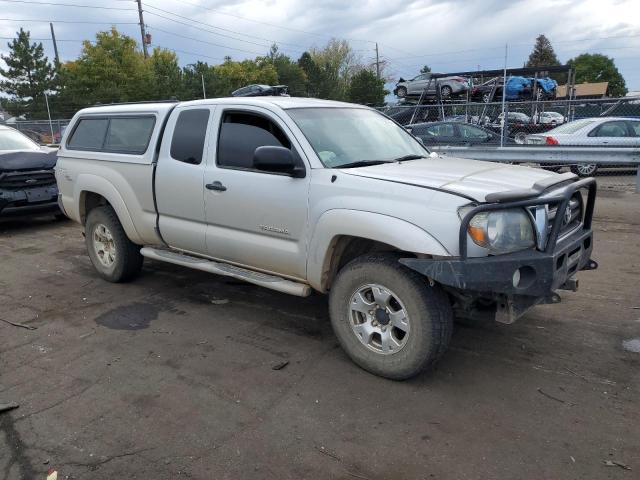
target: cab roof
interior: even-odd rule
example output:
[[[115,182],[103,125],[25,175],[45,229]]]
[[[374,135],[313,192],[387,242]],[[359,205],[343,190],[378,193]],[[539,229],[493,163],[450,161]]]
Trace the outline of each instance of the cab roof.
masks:
[[[357,108],[368,108],[364,106],[343,102],[301,97],[267,96],[259,96],[257,97],[228,97],[207,99],[179,102],[148,102],[102,105],[86,108],[82,110],[82,114],[96,114],[139,113],[152,112],[165,113],[177,106],[212,105],[243,105],[264,106],[269,107],[276,106],[282,109],[305,108],[336,108],[340,107]]]

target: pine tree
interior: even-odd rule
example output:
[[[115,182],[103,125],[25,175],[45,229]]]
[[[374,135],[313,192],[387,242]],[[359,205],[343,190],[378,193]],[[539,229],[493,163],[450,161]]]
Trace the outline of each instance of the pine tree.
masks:
[[[557,66],[561,65],[548,38],[542,34],[537,37],[537,38],[533,49],[526,64],[527,67]]]
[[[21,28],[14,40],[8,46],[10,50],[9,54],[0,56],[7,66],[6,70],[0,68],[0,76],[5,77],[0,83],[0,89],[11,97],[8,106],[10,113],[17,115],[25,114],[36,118],[46,116],[46,110],[44,92],[53,88],[55,82],[54,69],[45,54],[42,43],[30,43],[30,33]]]

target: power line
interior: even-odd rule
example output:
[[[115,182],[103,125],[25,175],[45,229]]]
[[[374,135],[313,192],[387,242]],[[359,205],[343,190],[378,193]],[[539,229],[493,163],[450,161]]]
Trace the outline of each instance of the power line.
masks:
[[[52,20],[30,19],[22,19],[4,18],[0,18],[0,21],[26,22],[41,23],[51,23],[49,22],[57,23],[80,24],[115,25],[137,25],[139,22],[108,22],[86,21],[80,21],[58,20]]]
[[[224,61],[226,59],[219,57],[214,57],[206,55],[199,53],[170,48],[157,44],[153,44],[157,47],[167,50],[172,51],[175,53],[180,53],[188,55],[190,55],[198,57],[202,57],[219,61],[222,60]]]
[[[179,4],[186,4],[222,15],[228,16],[255,23],[264,25],[284,30],[327,38],[332,38],[335,36],[307,31],[290,27],[274,24],[245,17],[239,15],[221,11],[183,0],[179,0]],[[375,43],[375,41],[363,39],[345,38],[347,40],[371,43]]]
[[[97,9],[106,10],[130,11],[134,11],[137,9],[130,8],[118,7],[114,7],[98,6],[77,4],[67,3],[60,3],[48,2],[25,0],[0,0],[0,1],[4,2],[26,4],[44,5],[51,6],[59,6],[81,8]]]
[[[255,54],[260,55],[265,53],[263,52],[258,52],[241,49],[206,41],[169,31],[156,27],[149,25],[149,28],[153,30],[162,32],[182,38],[195,41],[206,44],[223,48],[240,51],[241,52]]]
[[[156,7],[145,2],[145,6],[146,6],[154,9],[182,19],[194,23],[206,26],[212,28],[244,36],[250,38],[266,41],[267,42],[285,45],[290,45],[306,49],[306,46],[299,44],[288,43],[262,37],[255,36],[220,27],[200,21]],[[162,18],[195,28],[199,28],[188,23],[182,22],[173,18],[164,16],[148,10],[147,13]],[[214,34],[230,38],[247,43],[263,46],[265,45],[238,38],[215,32],[208,30],[204,30]]]

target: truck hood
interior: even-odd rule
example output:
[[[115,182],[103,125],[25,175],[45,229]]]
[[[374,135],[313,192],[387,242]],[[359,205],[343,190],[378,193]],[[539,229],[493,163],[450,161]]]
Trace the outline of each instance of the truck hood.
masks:
[[[346,174],[370,178],[385,181],[408,184],[428,188],[436,189],[467,197],[479,202],[484,202],[489,194],[509,191],[530,189],[538,181],[559,175],[555,173],[528,167],[522,167],[497,163],[463,159],[447,156],[398,163],[396,162],[372,166],[344,169],[339,170]],[[567,180],[559,177],[558,182]]]
[[[47,150],[43,149],[42,151],[10,151],[0,152],[0,173],[8,171],[37,170],[46,170],[51,169],[55,166],[57,158],[57,150]]]

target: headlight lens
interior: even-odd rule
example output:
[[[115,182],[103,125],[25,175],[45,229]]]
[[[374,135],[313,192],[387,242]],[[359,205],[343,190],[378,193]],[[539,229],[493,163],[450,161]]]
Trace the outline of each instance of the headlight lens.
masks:
[[[530,217],[523,209],[506,209],[478,213],[471,220],[468,227],[468,233],[472,240],[478,245],[489,250],[493,254],[503,254],[526,249],[535,246],[535,234]],[[470,208],[464,208],[459,212],[462,219]]]

